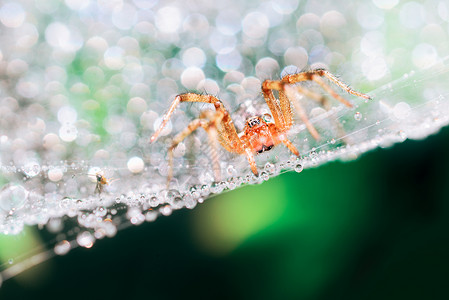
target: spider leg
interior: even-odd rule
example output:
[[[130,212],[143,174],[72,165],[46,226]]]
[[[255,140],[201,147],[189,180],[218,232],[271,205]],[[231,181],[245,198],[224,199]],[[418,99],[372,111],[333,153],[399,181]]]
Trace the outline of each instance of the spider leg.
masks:
[[[258,176],[257,167],[255,161],[254,156],[247,142],[239,137],[228,111],[224,107],[221,101],[217,98],[211,95],[203,95],[192,93],[185,93],[177,96],[164,116],[160,126],[150,138],[150,142],[154,142],[168,122],[178,104],[182,102],[198,102],[214,104],[216,112],[212,115],[211,111],[206,111],[201,114],[199,119],[193,121],[180,133],[173,139],[173,143],[169,149],[168,153],[169,157],[169,168],[168,181],[169,183],[173,175],[173,149],[185,138],[198,128],[203,127],[209,136],[211,144],[211,155],[214,167],[214,174],[216,179],[220,179],[220,170],[218,156],[218,152],[215,141],[217,141],[228,151],[234,153],[241,154],[245,153],[253,173]],[[281,108],[277,105],[276,100],[268,102],[271,106],[273,117],[277,120],[277,124],[285,124],[284,120],[279,121],[282,116]],[[271,96],[274,100],[274,96],[270,90]]]
[[[334,75],[328,71],[324,69],[315,69],[314,72],[318,75],[324,77],[325,77],[344,90],[348,93],[358,97],[370,100],[371,98],[369,95],[356,91],[351,88],[346,84],[339,79]]]
[[[283,104],[282,107],[278,105],[277,100],[273,94],[273,90],[281,91],[282,88],[277,85],[281,83],[279,81],[265,80],[262,85],[262,91],[267,104],[270,111],[272,115],[277,128],[282,131],[287,129],[291,126],[292,122],[292,118],[291,113],[290,106],[289,102],[288,105]],[[286,113],[282,111],[282,108],[287,109]],[[281,99],[286,97],[280,96]],[[285,103],[285,99],[283,99]]]
[[[305,110],[300,102],[300,97],[307,94],[307,90],[299,86],[285,85],[284,90],[291,102],[295,108],[300,118],[305,125],[309,132],[315,140],[319,140],[320,136],[316,129],[310,121]]]
[[[181,99],[179,95],[175,97],[175,98],[166,114],[165,114],[159,127],[151,137],[150,139],[150,143],[154,142],[156,140],[160,133],[166,125],[168,121],[173,113],[177,105],[180,103]]]
[[[221,102],[214,103],[217,112],[223,113],[223,117],[220,123],[216,127],[218,135],[217,136],[218,140],[223,147],[229,152],[234,153],[240,154],[244,152],[245,145],[240,139],[228,111],[226,110]]]
[[[244,137],[240,138],[237,133],[236,129],[228,112],[224,108],[221,102],[215,103],[216,110],[223,113],[223,117],[218,127],[217,125],[218,140],[223,147],[228,151],[234,153],[241,154],[245,153],[246,156],[251,168],[251,171],[258,177],[258,172],[257,167],[254,156],[251,149],[248,145],[248,141]]]
[[[257,167],[254,156],[249,147],[245,148],[245,153],[248,161],[250,165],[252,171],[254,175],[258,176],[258,172]]]
[[[199,119],[196,119],[189,123],[187,127],[182,131],[175,136],[173,140],[171,145],[168,150],[168,161],[169,167],[167,179],[167,189],[173,176],[173,151],[183,140],[197,129],[201,127],[207,132],[211,146],[211,156],[213,163],[213,167],[215,180],[219,181],[221,176],[220,175],[220,169],[218,155],[218,150],[216,146],[217,135],[217,131],[216,127],[221,121],[224,115],[220,112],[203,111]]]
[[[314,139],[318,140],[320,137],[317,131],[308,118],[307,115],[298,98],[301,95],[298,93],[305,94],[310,94],[307,90],[301,87],[288,84],[289,82],[266,80],[262,84],[262,89],[264,92],[264,96],[267,92],[267,94],[270,98],[266,102],[275,102],[272,104],[280,109],[283,107],[282,114],[285,118],[287,122],[280,125],[275,122],[280,131],[284,131],[290,128],[293,121],[292,116],[290,105],[290,101],[294,105],[297,112],[299,116]],[[281,106],[282,107],[278,107],[275,101],[273,94],[273,90],[279,91],[279,95]],[[274,100],[270,100],[272,95]]]
[[[299,158],[301,157],[301,156],[298,150],[297,149],[289,139],[286,138],[282,140],[282,143],[294,154]]]
[[[328,99],[323,95],[305,88],[303,87],[296,86],[297,90],[301,93],[308,98],[318,102],[322,106],[327,110],[331,109],[330,108]]]
[[[352,107],[351,103],[339,95],[326,83],[322,80],[322,76],[328,79],[335,84],[348,93],[358,97],[360,97],[368,100],[372,98],[368,95],[359,92],[352,89],[346,84],[340,80],[334,75],[328,71],[321,68],[319,68],[314,70],[300,73],[287,75],[282,78],[282,82],[289,83],[295,83],[310,80],[314,81],[320,85],[324,90],[330,94],[336,99],[348,107]]]
[[[169,109],[166,114],[165,114],[159,127],[151,137],[150,139],[150,143],[154,142],[168,122],[168,121],[175,110],[179,103],[184,102],[198,102],[209,103],[214,104],[212,103],[221,102],[217,98],[211,95],[202,95],[194,93],[187,93],[181,94],[176,96]]]
[[[323,79],[317,75],[313,74],[315,75],[312,75],[312,80],[316,82],[327,92],[334,98],[346,106],[350,108],[354,106],[347,100],[342,97],[338,94],[326,83],[325,83]]]

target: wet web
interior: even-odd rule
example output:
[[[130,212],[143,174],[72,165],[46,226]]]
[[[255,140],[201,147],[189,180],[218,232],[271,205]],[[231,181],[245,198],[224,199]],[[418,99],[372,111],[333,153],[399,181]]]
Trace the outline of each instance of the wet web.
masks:
[[[143,1],[67,1],[60,5],[46,5],[44,1],[17,1],[0,4],[0,200],[0,235],[23,235],[30,225],[49,232],[55,238],[22,254],[13,255],[0,266],[0,283],[56,255],[62,255],[79,246],[89,248],[99,239],[113,236],[123,228],[152,221],[181,209],[192,209],[213,196],[246,185],[261,183],[284,172],[308,169],[335,160],[353,160],[371,149],[390,146],[408,139],[423,139],[449,123],[449,59],[440,59],[447,50],[444,38],[430,41],[425,37],[439,35],[442,27],[435,23],[420,35],[406,35],[420,18],[400,18],[401,14],[387,14],[396,4],[349,1],[270,1],[254,2],[230,1],[236,11],[205,3],[194,7],[162,1]],[[282,145],[256,156],[259,176],[253,175],[245,156],[219,150],[221,179],[214,178],[207,135],[202,129],[190,136],[174,150],[174,177],[167,190],[166,181],[168,172],[167,151],[173,137],[203,110],[212,108],[204,104],[181,104],[157,143],[149,144],[149,138],[175,95],[186,90],[210,93],[219,97],[230,112],[237,129],[241,131],[247,117],[269,112],[259,88],[265,78],[275,79],[322,61],[345,82],[362,92],[367,92],[373,99],[368,101],[340,93],[355,106],[347,108],[328,95],[329,106],[325,109],[316,102],[295,93],[322,138],[315,141],[297,116],[288,136],[303,156],[299,160]],[[445,19],[433,5],[422,4],[431,20]],[[357,17],[342,14],[348,6],[357,6]],[[300,83],[322,95],[322,90],[312,83]],[[382,32],[403,38],[396,41]],[[109,183],[99,185],[97,175]],[[407,12],[407,3],[397,8]]]
[[[449,123],[449,91],[445,83],[449,78],[448,59],[424,71],[408,73],[401,78],[369,93],[374,98],[370,100],[351,99],[356,105],[350,109],[338,104],[327,111],[318,106],[312,109],[311,120],[321,134],[321,141],[314,140],[303,124],[294,125],[289,136],[302,153],[302,159],[295,158],[283,145],[257,156],[256,162],[261,173],[258,177],[251,173],[245,157],[221,153],[222,181],[215,181],[207,148],[207,138],[193,137],[199,145],[192,149],[185,148],[175,161],[175,176],[167,191],[166,184],[167,162],[163,155],[158,160],[150,156],[143,159],[132,158],[128,160],[106,160],[103,164],[93,161],[64,161],[54,164],[38,164],[19,167],[12,165],[1,166],[2,177],[9,179],[11,183],[4,186],[0,194],[1,220],[0,228],[4,234],[19,234],[24,225],[44,225],[51,232],[64,232],[48,244],[54,246],[49,250],[37,248],[33,249],[34,255],[28,254],[15,259],[16,263],[12,267],[8,261],[2,267],[2,279],[7,279],[38,263],[56,255],[61,255],[78,246],[90,248],[97,239],[114,236],[118,230],[147,221],[154,221],[159,215],[168,216],[175,210],[185,208],[192,209],[209,197],[248,184],[258,184],[284,172],[291,171],[300,172],[304,169],[317,166],[335,160],[351,160],[372,149],[379,147],[387,147],[407,139],[423,139]],[[105,176],[118,178],[100,194],[95,193],[96,180],[92,175],[101,172]],[[170,140],[168,134],[166,143],[163,139],[154,145],[148,146],[147,137],[142,137],[144,153],[164,153]],[[41,194],[47,184],[55,184],[57,190]],[[263,103],[263,98],[256,102],[246,102],[244,110],[252,110],[248,106]],[[51,173],[56,173],[60,178],[54,183]],[[183,115],[181,108],[177,114]]]

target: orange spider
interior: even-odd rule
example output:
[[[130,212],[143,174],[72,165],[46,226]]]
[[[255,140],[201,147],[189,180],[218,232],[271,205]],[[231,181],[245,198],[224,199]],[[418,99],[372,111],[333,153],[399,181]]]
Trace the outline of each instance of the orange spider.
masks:
[[[333,97],[348,107],[353,105],[335,92],[322,78],[323,76],[350,94],[366,99],[372,99],[367,95],[353,90],[347,85],[325,69],[320,68],[312,70],[284,76],[281,80],[265,80],[262,85],[262,92],[271,113],[260,116],[254,116],[247,119],[243,132],[238,134],[230,116],[220,100],[211,95],[204,95],[193,93],[187,93],[176,96],[168,111],[163,118],[160,126],[150,138],[151,143],[155,141],[173,113],[178,104],[182,102],[199,102],[215,104],[215,111],[202,111],[198,119],[193,120],[182,132],[175,136],[168,150],[169,162],[168,183],[171,179],[173,170],[173,149],[189,135],[199,127],[204,128],[208,135],[212,146],[212,156],[215,179],[220,180],[220,170],[217,150],[214,141],[218,140],[222,147],[232,153],[245,154],[250,165],[252,171],[257,177],[258,173],[254,155],[269,150],[282,142],[295,156],[300,157],[300,153],[287,137],[287,133],[293,123],[291,104],[294,106],[299,116],[312,136],[317,140],[320,136],[309,120],[304,110],[296,97],[298,93],[324,103],[325,97],[295,84],[304,81],[314,81]],[[275,99],[273,91],[278,91],[279,100]]]

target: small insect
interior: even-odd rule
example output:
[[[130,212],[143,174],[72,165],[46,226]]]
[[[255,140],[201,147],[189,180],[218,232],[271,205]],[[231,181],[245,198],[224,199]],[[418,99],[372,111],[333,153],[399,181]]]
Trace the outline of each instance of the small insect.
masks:
[[[96,184],[95,193],[101,194],[103,192],[105,184],[106,185],[108,185],[113,182],[119,179],[112,179],[114,178],[108,179],[106,178],[101,171],[99,171],[94,174],[88,174],[88,176],[95,180]]]
[[[366,99],[372,99],[367,95],[356,91],[351,88],[325,69],[319,68],[311,70],[284,76],[281,80],[265,80],[262,85],[262,92],[271,114],[266,114],[259,116],[253,116],[246,120],[244,130],[238,133],[228,112],[219,99],[211,95],[204,95],[193,93],[187,93],[176,96],[168,111],[164,116],[160,125],[150,139],[151,143],[155,141],[165,126],[179,103],[184,102],[195,102],[210,103],[214,105],[216,111],[206,110],[201,112],[199,118],[190,122],[186,128],[175,136],[168,150],[169,161],[168,184],[172,178],[173,168],[173,151],[176,146],[197,129],[201,126],[207,133],[211,143],[214,174],[216,181],[220,179],[220,169],[215,140],[219,142],[224,149],[232,153],[245,154],[252,171],[257,176],[258,172],[254,156],[258,154],[269,150],[282,142],[295,156],[300,157],[300,153],[288,138],[287,134],[293,123],[292,109],[291,104],[295,108],[296,112],[314,139],[318,140],[321,137],[308,118],[296,95],[300,94],[325,104],[325,97],[301,86],[295,84],[304,81],[314,81],[333,97],[348,107],[352,107],[351,103],[335,92],[323,79],[323,76],[345,91],[355,96]],[[274,95],[273,90],[278,92],[278,100]]]

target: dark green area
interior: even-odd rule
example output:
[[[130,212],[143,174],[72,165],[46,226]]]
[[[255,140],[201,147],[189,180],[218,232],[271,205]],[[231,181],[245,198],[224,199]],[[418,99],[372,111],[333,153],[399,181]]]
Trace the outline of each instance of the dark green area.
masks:
[[[316,169],[306,170],[299,174],[287,173],[264,184],[275,192],[288,195],[288,203],[284,213],[275,223],[254,235],[228,256],[218,258],[209,256],[199,250],[192,235],[191,221],[216,200],[225,202],[224,196],[239,197],[240,193],[248,194],[246,189],[252,190],[255,197],[261,197],[258,186],[248,187],[209,200],[192,211],[182,210],[169,217],[162,217],[154,222],[120,231],[115,238],[98,241],[92,249],[75,249],[64,257],[57,257],[51,260],[39,286],[30,287],[13,280],[5,282],[0,290],[0,299],[193,299],[426,299],[449,299],[449,174],[448,170],[449,128],[439,134],[422,141],[408,141],[389,149],[379,149],[365,155],[356,161],[347,163],[331,163]],[[245,201],[254,200],[242,196],[242,208]]]

